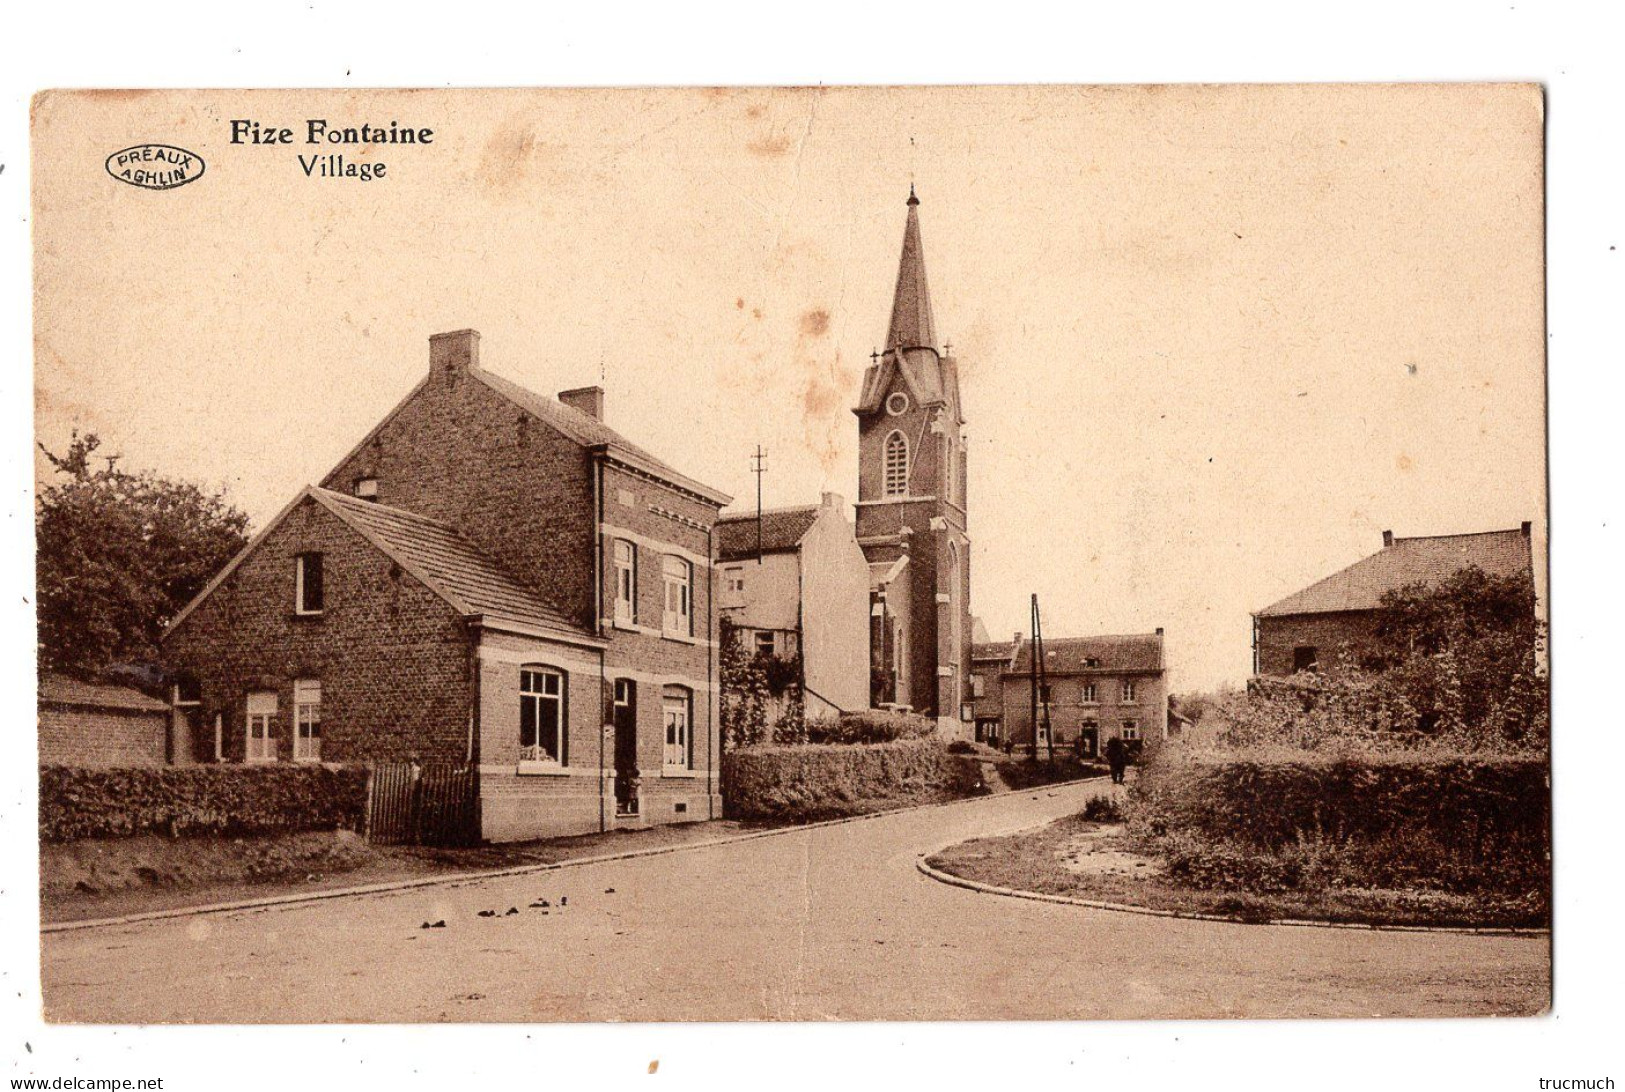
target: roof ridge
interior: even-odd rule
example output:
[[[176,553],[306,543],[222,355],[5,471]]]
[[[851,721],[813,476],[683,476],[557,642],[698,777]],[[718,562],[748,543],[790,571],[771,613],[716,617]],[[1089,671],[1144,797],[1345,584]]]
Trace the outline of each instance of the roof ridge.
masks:
[[[1522,536],[1523,531],[1521,526],[1508,529],[1499,529],[1432,535],[1426,535],[1394,536],[1394,542],[1429,541],[1436,540],[1510,534]]]
[[[766,515],[799,513],[818,510],[822,505],[815,503],[809,504],[770,507],[761,509],[759,514]],[[743,520],[756,518],[758,513],[754,510],[746,512],[732,513],[724,512],[719,515],[718,522]]]
[[[406,509],[376,501],[371,501],[320,486],[313,485],[309,487],[312,491],[348,504],[360,511],[379,510],[408,517],[412,519],[450,532],[466,542],[466,538],[455,525]]]

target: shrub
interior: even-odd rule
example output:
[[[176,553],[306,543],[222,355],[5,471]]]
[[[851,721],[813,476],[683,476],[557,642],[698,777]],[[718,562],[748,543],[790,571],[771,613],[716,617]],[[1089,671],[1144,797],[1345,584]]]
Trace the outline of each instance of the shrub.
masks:
[[[981,790],[980,766],[973,760],[949,754],[947,747],[936,740],[905,740],[873,745],[811,745],[792,747],[767,746],[741,749],[723,755],[723,790],[728,815],[734,819],[765,821],[810,821],[868,812],[887,803],[905,803],[973,795]]]
[[[1082,760],[1073,755],[1058,754],[1053,761],[1031,759],[1022,755],[1015,755],[997,760],[995,766],[1002,780],[1013,790],[1018,790],[1096,776],[1105,772],[1105,766]]]
[[[955,740],[948,744],[948,749],[949,753],[957,755],[968,755],[976,753],[976,749],[974,745],[967,741],[963,740]]]
[[[68,841],[83,838],[161,834],[175,836],[240,835],[359,827],[365,809],[367,770],[360,767],[333,769],[317,765],[285,765],[263,766],[226,765],[212,766],[93,769],[43,765],[40,772],[40,837],[46,841]]]
[[[1081,817],[1087,821],[1107,823],[1118,823],[1123,821],[1122,809],[1115,798],[1110,796],[1096,796],[1089,799],[1082,810]]]
[[[918,714],[881,710],[868,710],[843,714],[836,720],[822,720],[808,725],[808,741],[817,744],[874,744],[905,740],[928,739],[935,735],[935,725],[931,720]]]
[[[1269,891],[1274,884],[1437,885],[1450,890],[1524,890],[1549,884],[1549,793],[1546,762],[1537,757],[1427,752],[1322,753],[1276,749],[1204,754],[1171,748],[1143,770],[1131,796],[1135,829],[1157,840],[1172,872],[1200,885],[1219,885],[1227,873],[1238,886]]]

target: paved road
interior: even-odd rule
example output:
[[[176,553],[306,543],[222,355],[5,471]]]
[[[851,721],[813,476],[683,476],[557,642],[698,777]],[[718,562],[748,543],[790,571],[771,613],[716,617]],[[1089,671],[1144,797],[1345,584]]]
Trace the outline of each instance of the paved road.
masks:
[[[1544,938],[1392,933],[1218,924],[1122,914],[979,894],[931,881],[914,870],[917,854],[978,834],[1007,832],[1075,811],[1092,789],[1071,787],[1013,794],[722,846],[520,877],[265,910],[45,935],[42,939],[45,1007],[51,1020],[130,1023],[498,1020],[1001,1019],[1458,1015],[1537,1012],[1547,995],[1549,944]],[[570,906],[544,915],[527,904],[563,895]],[[520,914],[480,919],[477,911],[512,907]],[[419,929],[424,919],[445,919],[445,929]]]

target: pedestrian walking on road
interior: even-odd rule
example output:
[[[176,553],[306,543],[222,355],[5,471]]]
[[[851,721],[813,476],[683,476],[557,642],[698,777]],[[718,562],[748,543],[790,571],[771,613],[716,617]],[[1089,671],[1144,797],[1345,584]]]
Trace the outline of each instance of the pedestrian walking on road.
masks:
[[[1110,771],[1112,783],[1117,784],[1124,784],[1126,767],[1128,762],[1128,754],[1126,745],[1120,737],[1114,736],[1107,741],[1104,751]]]

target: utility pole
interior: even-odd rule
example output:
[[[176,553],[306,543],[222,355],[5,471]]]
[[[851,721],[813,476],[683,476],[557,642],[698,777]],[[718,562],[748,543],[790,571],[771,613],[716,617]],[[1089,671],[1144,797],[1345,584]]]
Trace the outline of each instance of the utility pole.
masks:
[[[1036,594],[1033,597],[1034,653],[1037,669],[1038,691],[1042,707],[1042,715],[1049,761],[1053,765],[1055,756],[1053,730],[1050,714],[1050,698],[1042,632],[1041,612]]]
[[[1032,738],[1030,749],[1030,759],[1036,762],[1038,755],[1038,699],[1039,693],[1037,647],[1036,643],[1038,623],[1038,602],[1036,592],[1031,596],[1031,607],[1030,616],[1032,636],[1029,651],[1029,669],[1031,702],[1030,707]]]
[[[763,563],[763,529],[762,482],[766,467],[766,451],[758,443],[753,459],[753,472],[756,476],[757,484],[757,560],[759,566]]]

